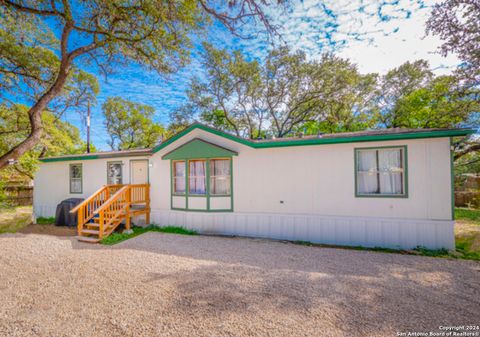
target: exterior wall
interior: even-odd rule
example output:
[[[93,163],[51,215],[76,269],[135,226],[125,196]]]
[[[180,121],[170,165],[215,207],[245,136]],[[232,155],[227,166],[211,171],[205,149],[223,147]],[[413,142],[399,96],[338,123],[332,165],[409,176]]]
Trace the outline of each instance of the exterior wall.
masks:
[[[34,212],[36,217],[49,217],[55,215],[56,206],[63,200],[70,198],[86,198],[107,183],[107,162],[123,162],[122,169],[123,183],[129,183],[130,179],[130,160],[149,159],[145,156],[140,157],[123,157],[102,159],[98,159],[75,161],[65,161],[42,163],[38,171],[35,175],[34,184]],[[70,193],[69,176],[69,165],[78,163],[81,163],[83,168],[83,189],[81,194],[74,193]]]
[[[307,241],[330,244],[412,248],[420,245],[431,248],[454,248],[451,190],[450,147],[448,138],[438,138],[286,147],[255,149],[199,129],[195,129],[150,157],[149,177],[151,194],[152,222],[161,225],[177,225],[195,229],[204,233],[238,235]],[[172,200],[177,207],[185,201],[171,196],[170,160],[163,160],[162,156],[194,138],[199,138],[237,152],[238,156],[232,157],[233,201],[233,212],[202,212],[203,205],[198,205],[196,212],[171,210]],[[35,179],[34,206],[36,216],[53,216],[57,204],[62,200],[72,197],[87,197],[107,182],[106,167],[108,161],[122,161],[124,183],[128,183],[130,175],[130,160],[144,159],[149,157],[125,157],[120,158],[42,163]],[[408,198],[355,197],[354,152],[356,147],[406,146],[408,159]],[[83,194],[69,194],[69,164],[83,162]],[[212,203],[212,209],[224,207],[225,200],[220,198]]]
[[[433,248],[454,248],[451,195],[450,151],[449,138],[440,138],[303,146],[255,149],[201,130],[195,130],[153,155],[151,159],[152,167],[150,172],[151,190],[152,222],[162,225],[180,225],[198,229],[203,232],[244,235],[340,244],[410,248],[421,245]],[[184,143],[196,137],[238,152],[238,156],[233,157],[233,187],[234,209],[232,213],[213,213],[172,211],[170,207],[170,160],[162,160],[162,156]],[[408,159],[408,198],[355,197],[354,149],[364,147],[400,146],[406,144]]]

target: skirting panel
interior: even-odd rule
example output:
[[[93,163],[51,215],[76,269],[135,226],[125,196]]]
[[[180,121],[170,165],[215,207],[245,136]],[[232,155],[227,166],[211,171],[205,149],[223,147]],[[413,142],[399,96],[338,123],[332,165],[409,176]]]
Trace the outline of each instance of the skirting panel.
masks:
[[[206,234],[215,234],[257,237],[295,241],[299,240],[322,244],[409,249],[421,246],[432,249],[448,248],[446,249],[454,249],[454,221],[402,219],[386,218],[342,217],[311,215],[287,214],[219,213],[213,213],[152,210],[151,217],[153,223],[163,226],[169,225],[185,227]]]
[[[34,205],[34,214],[35,218],[42,217],[55,217],[56,210],[56,206],[42,205]]]

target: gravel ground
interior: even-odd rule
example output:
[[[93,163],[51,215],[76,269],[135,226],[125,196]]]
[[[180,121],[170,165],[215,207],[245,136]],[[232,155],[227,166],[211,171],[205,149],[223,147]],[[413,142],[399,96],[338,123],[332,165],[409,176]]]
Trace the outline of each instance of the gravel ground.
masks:
[[[0,336],[263,336],[396,336],[397,332],[437,330],[440,325],[480,324],[480,264],[475,262],[338,249],[300,246],[286,243],[262,240],[148,233],[111,247],[83,244],[70,237],[18,233],[0,235]]]

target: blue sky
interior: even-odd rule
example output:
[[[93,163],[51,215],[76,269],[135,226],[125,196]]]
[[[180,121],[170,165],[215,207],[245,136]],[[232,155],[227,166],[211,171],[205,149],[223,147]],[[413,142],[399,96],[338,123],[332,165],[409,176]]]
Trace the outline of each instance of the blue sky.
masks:
[[[290,9],[286,13],[272,8],[267,11],[279,28],[283,40],[275,43],[285,43],[293,49],[303,49],[311,59],[318,58],[323,52],[333,52],[356,63],[360,71],[366,73],[370,72],[383,73],[405,62],[422,58],[428,60],[438,74],[448,73],[459,61],[453,56],[445,58],[436,53],[440,41],[436,38],[425,35],[425,23],[431,11],[431,6],[437,2],[432,0],[397,0],[387,1],[365,0],[329,0],[321,2],[316,0],[295,0]],[[199,39],[195,44],[190,64],[167,79],[135,65],[119,69],[105,80],[102,76],[98,76],[101,91],[98,97],[98,104],[92,108],[92,141],[98,149],[108,150],[107,140],[108,136],[103,125],[101,105],[109,96],[119,96],[133,101],[152,105],[156,110],[155,121],[168,125],[170,112],[182,105],[185,101],[189,81],[192,76],[202,77],[203,72],[198,58],[202,43]],[[252,39],[244,40],[234,37],[223,27],[217,23],[210,28],[205,39],[215,46],[240,50],[249,57],[261,60],[272,45],[263,33]],[[64,119],[79,127],[84,137],[85,131],[80,116],[72,112],[65,115]]]

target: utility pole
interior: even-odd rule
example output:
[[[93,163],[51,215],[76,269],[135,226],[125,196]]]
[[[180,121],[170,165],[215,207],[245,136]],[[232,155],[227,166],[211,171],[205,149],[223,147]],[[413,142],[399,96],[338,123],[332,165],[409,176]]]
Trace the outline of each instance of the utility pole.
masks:
[[[86,152],[89,153],[90,153],[90,114],[91,116],[90,107],[90,100],[88,100],[87,118],[87,137]]]

